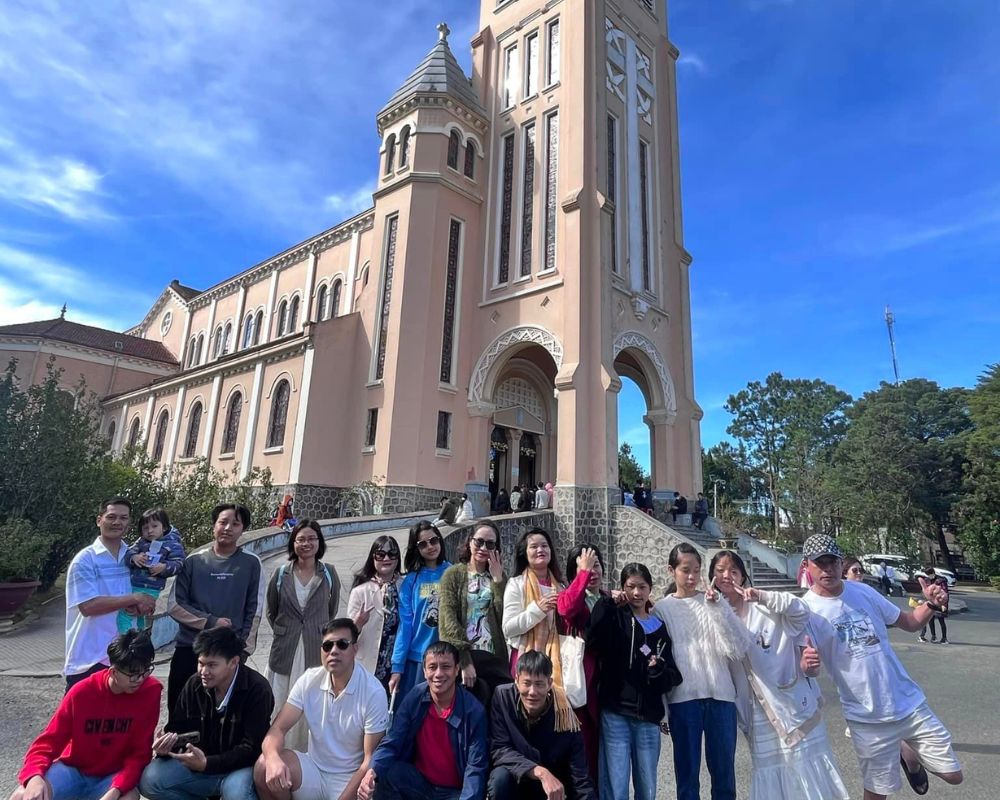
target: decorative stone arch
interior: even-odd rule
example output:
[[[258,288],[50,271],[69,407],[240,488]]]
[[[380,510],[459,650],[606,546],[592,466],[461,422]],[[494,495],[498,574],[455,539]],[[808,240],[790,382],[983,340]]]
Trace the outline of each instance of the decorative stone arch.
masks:
[[[496,382],[503,365],[517,352],[531,345],[538,345],[547,351],[554,361],[557,370],[562,368],[564,350],[562,344],[552,332],[540,326],[532,325],[525,325],[510,329],[498,336],[481,355],[474,368],[469,390],[468,400],[469,406],[480,407],[491,402],[496,386]]]
[[[188,402],[187,407],[182,416],[186,419],[190,418],[191,412],[195,406],[195,405],[200,403],[204,414],[207,410],[207,407],[205,399],[203,395],[200,393],[196,395]]]
[[[481,157],[484,153],[484,149],[482,139],[475,133],[467,130],[456,122],[452,121],[448,121],[443,127],[443,131],[446,137],[450,137],[452,131],[458,132],[460,145],[464,146],[469,140],[473,141],[476,147],[477,155]]]
[[[615,339],[613,347],[613,354],[615,358],[625,350],[629,350],[637,359],[646,372],[646,377],[651,397],[647,398],[651,410],[662,409],[666,411],[671,421],[676,417],[677,411],[676,395],[673,380],[666,362],[654,343],[643,334],[635,330],[620,332]],[[659,379],[654,381],[654,376]]]
[[[272,381],[268,390],[265,395],[265,399],[270,399],[273,395],[275,389],[280,381],[287,380],[289,384],[290,393],[297,393],[297,387],[293,376],[289,371],[285,370],[277,375]]]

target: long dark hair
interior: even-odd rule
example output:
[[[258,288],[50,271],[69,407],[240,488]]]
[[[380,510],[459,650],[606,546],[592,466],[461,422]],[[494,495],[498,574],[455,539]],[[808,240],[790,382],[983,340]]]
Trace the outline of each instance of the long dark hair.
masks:
[[[712,581],[718,562],[723,558],[728,557],[739,570],[743,576],[743,581],[741,586],[752,586],[752,582],[743,560],[739,554],[731,550],[721,550],[714,555],[710,563],[708,574],[708,580]]]
[[[583,549],[588,548],[594,550],[602,569],[602,573],[606,573],[606,568],[601,551],[595,544],[590,543],[586,543],[575,547],[570,551],[567,557],[565,574],[567,584],[572,583],[576,576],[578,571],[577,562],[578,557],[582,554]]]
[[[668,558],[668,564],[671,568],[675,568],[679,565],[682,555],[693,555],[701,566],[702,562],[702,556],[694,546],[686,542],[681,542],[670,551]],[[663,595],[665,596],[675,593],[677,586],[676,581],[672,579],[668,581]]]
[[[495,534],[497,547],[496,552],[501,555],[500,544],[501,535],[498,526],[491,520],[485,519],[476,522],[470,530],[459,549],[457,554],[457,558],[460,563],[468,564],[471,560],[471,541],[479,530],[483,528],[490,529]]]
[[[355,573],[352,588],[365,584],[376,575],[374,560],[374,554],[381,549],[396,553],[397,560],[393,578],[397,577],[401,572],[401,563],[399,557],[399,545],[392,536],[382,535],[375,539],[371,546],[369,553],[361,569]]]
[[[440,551],[435,566],[438,566],[446,560],[443,537],[437,527],[424,520],[417,523],[410,528],[408,541],[403,564],[406,573],[418,572],[425,566],[417,544],[420,533],[430,530],[434,533],[440,543]]]
[[[535,526],[522,534],[515,547],[515,575],[521,575],[528,569],[527,548],[528,538],[533,535],[542,535],[548,544],[550,552],[549,570],[560,583],[564,582],[561,569],[558,562],[550,533],[541,528]]]

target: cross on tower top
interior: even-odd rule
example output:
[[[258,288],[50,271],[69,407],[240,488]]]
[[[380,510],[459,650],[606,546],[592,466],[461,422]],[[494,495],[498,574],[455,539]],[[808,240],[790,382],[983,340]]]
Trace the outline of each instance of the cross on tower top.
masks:
[[[447,42],[447,39],[451,31],[449,27],[446,22],[442,22],[437,25],[437,29],[439,33],[439,40]]]

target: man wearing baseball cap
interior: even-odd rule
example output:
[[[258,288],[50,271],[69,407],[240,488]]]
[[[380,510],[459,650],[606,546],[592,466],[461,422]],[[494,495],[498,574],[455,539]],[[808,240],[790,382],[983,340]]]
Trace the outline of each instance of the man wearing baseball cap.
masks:
[[[842,581],[842,552],[832,536],[817,534],[808,538],[803,549],[812,586],[803,599],[813,613],[809,628],[811,638],[838,689],[844,713],[859,762],[865,789],[864,800],[880,800],[902,788],[900,766],[917,795],[928,793],[928,770],[953,786],[963,782],[961,767],[953,751],[950,733],[929,708],[923,691],[908,675],[889,643],[887,628],[893,626],[909,632],[918,632],[947,599],[940,587],[920,579],[923,594],[928,602],[911,612],[903,611],[863,582]]]

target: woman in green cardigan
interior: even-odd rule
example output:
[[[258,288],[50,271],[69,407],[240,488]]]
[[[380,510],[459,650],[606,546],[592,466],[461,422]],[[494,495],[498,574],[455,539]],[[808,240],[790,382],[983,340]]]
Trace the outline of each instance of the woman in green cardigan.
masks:
[[[439,638],[454,645],[460,651],[460,665],[463,685],[473,692],[486,708],[490,707],[493,691],[497,686],[511,682],[508,652],[502,629],[502,614],[504,590],[506,582],[500,551],[500,534],[495,524],[486,520],[478,523],[461,546],[458,555],[459,562],[445,571],[439,586]]]

